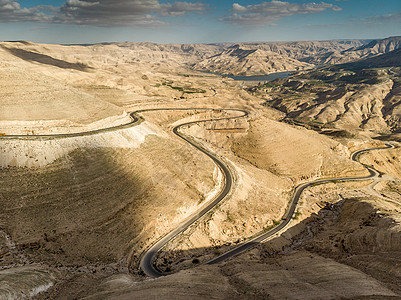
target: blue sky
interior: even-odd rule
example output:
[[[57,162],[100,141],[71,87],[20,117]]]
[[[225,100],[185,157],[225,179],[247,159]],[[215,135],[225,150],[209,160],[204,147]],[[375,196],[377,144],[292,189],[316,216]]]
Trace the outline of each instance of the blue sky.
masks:
[[[146,41],[164,43],[203,43],[228,42],[278,41],[382,38],[401,34],[401,0],[327,0],[314,2],[307,0],[267,1],[250,0],[246,1],[200,0],[187,1],[158,0],[0,0],[0,40],[27,40],[46,43],[87,43],[121,41],[130,41],[135,42]]]

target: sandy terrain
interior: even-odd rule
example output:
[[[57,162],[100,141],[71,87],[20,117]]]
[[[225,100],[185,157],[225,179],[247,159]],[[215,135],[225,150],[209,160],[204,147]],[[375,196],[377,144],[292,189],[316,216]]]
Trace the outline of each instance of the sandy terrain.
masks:
[[[387,38],[380,40],[373,40],[363,45],[355,45],[355,46],[345,50],[337,49],[331,52],[317,54],[303,59],[301,60],[306,62],[319,65],[326,64],[334,64],[345,63],[358,60],[372,57],[392,51],[401,48],[401,37],[396,36],[394,37]]]
[[[176,111],[143,113],[141,122],[133,127],[89,136],[32,140],[0,139],[0,297],[12,297],[44,299],[102,298],[121,299],[166,297],[172,299],[205,298],[304,299],[372,298],[394,299],[401,294],[399,269],[401,174],[398,148],[361,155],[362,162],[373,166],[382,173],[377,181],[337,183],[313,187],[304,193],[295,217],[282,235],[218,266],[196,266],[207,259],[278,223],[284,213],[293,190],[297,184],[320,178],[366,175],[367,170],[349,158],[352,151],[384,144],[370,138],[376,136],[393,137],[398,128],[398,70],[377,71],[378,82],[315,85],[311,77],[283,80],[268,86],[245,88],[232,80],[193,71],[194,64],[218,54],[234,45],[157,45],[148,43],[81,46],[42,45],[25,42],[1,43],[0,131],[8,135],[77,132],[122,124],[129,120],[127,112],[139,109],[162,107],[225,107],[248,109],[248,118],[195,124],[181,130],[225,160],[235,177],[233,189],[223,203],[165,247],[157,260],[160,268],[178,272],[152,281],[142,275],[137,264],[143,251],[212,199],[221,186],[222,176],[211,160],[170,132],[174,126],[185,122],[227,116],[226,112]],[[344,51],[356,43],[284,44],[274,55],[282,59],[288,51],[298,58],[334,47]],[[259,45],[258,53],[272,51],[272,45]],[[313,126],[319,123],[330,123],[327,127]],[[358,81],[367,79],[358,73]],[[329,135],[344,131],[348,134]]]

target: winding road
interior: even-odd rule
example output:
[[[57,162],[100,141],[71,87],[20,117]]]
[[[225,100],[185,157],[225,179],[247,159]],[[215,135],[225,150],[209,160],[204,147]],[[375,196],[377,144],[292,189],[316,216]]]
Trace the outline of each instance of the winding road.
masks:
[[[241,114],[234,116],[224,117],[193,121],[181,124],[173,128],[173,133],[209,157],[219,168],[222,172],[224,177],[223,187],[212,201],[205,207],[183,223],[177,228],[162,238],[143,254],[140,263],[140,268],[148,275],[154,277],[158,277],[166,275],[155,268],[153,261],[158,251],[174,238],[186,230],[190,226],[201,218],[223,200],[231,190],[233,181],[231,172],[226,164],[214,154],[191,139],[180,132],[179,129],[185,126],[212,121],[215,121],[242,118],[248,116],[249,112],[245,110],[241,109],[228,108],[224,109],[216,108],[153,108],[149,109],[138,110],[130,113],[131,122],[124,124],[111,127],[76,133],[53,134],[35,135],[14,135],[0,136],[0,139],[13,139],[36,140],[62,138],[66,138],[91,135],[118,130],[131,127],[138,123],[140,119],[138,114],[147,112],[162,111],[195,111],[238,112]]]
[[[242,109],[191,108],[154,108],[149,109],[138,110],[130,113],[131,122],[117,126],[77,133],[34,135],[14,135],[0,136],[0,139],[26,139],[31,140],[44,139],[63,138],[92,135],[131,127],[138,123],[140,118],[137,114],[142,113],[156,111],[213,111],[238,112],[241,114],[233,116],[193,121],[181,124],[173,128],[173,133],[209,157],[218,167],[222,172],[224,176],[223,187],[216,197],[205,207],[187,220],[177,228],[172,231],[155,243],[141,256],[140,267],[148,276],[157,277],[168,275],[155,268],[154,261],[157,254],[165,245],[184,231],[210,211],[224,199],[231,190],[233,181],[233,177],[230,170],[223,160],[199,144],[195,142],[189,137],[181,133],[179,129],[186,126],[204,122],[243,118],[248,116],[249,112]],[[288,208],[284,216],[279,224],[268,231],[261,234],[241,245],[227,252],[222,255],[207,262],[206,264],[216,264],[241,253],[257,245],[276,234],[286,227],[291,220],[294,214],[302,192],[308,187],[331,182],[346,181],[364,180],[376,177],[380,174],[371,167],[364,166],[369,172],[369,176],[359,177],[346,177],[326,179],[322,179],[302,184],[296,187]],[[369,151],[395,148],[390,144],[386,144],[386,147],[380,147],[360,150],[353,153],[351,157],[355,162],[361,153]]]
[[[159,277],[167,275],[156,268],[154,261],[157,254],[167,243],[186,230],[190,226],[197,221],[224,199],[229,192],[232,186],[232,175],[229,169],[222,160],[178,131],[181,127],[201,122],[214,121],[235,118],[239,118],[247,116],[248,112],[244,110],[233,110],[242,112],[244,114],[240,116],[189,122],[174,127],[173,132],[178,136],[211,158],[223,172],[224,176],[224,188],[210,204],[180,226],[165,236],[147,250],[140,260],[140,267],[148,276],[155,277]],[[290,222],[294,214],[301,195],[304,190],[310,186],[332,182],[363,180],[374,178],[380,174],[371,167],[364,166],[369,172],[369,176],[357,177],[344,177],[338,178],[322,179],[302,184],[296,187],[288,209],[281,222],[276,226],[270,230],[231,250],[218,257],[207,262],[206,264],[217,264],[227,259],[237,255],[259,244],[265,240],[276,234],[286,227]],[[360,150],[353,153],[351,159],[358,162],[357,158],[361,153],[369,151],[395,148],[390,144],[386,144],[386,147],[380,147]]]
[[[225,163],[219,158],[217,156],[193,141],[190,138],[179,132],[179,128],[186,126],[202,122],[235,119],[245,117],[249,114],[248,111],[239,109],[222,109],[222,111],[233,112],[241,112],[241,115],[229,117],[225,117],[189,122],[181,124],[173,128],[173,133],[212,159],[214,163],[218,166],[223,173],[224,179],[223,189],[218,194],[209,204],[186,221],[177,228],[165,236],[147,250],[142,257],[140,263],[140,268],[149,276],[154,277],[158,277],[166,275],[156,268],[154,264],[154,259],[158,252],[162,248],[170,241],[187,229],[206,214],[224,199],[231,190],[233,180],[231,172]],[[202,109],[206,111],[211,109]],[[145,111],[137,111],[141,113]]]
[[[276,234],[286,227],[290,222],[294,214],[301,195],[304,190],[309,187],[317,185],[331,182],[346,181],[354,181],[365,180],[373,178],[379,176],[379,172],[372,168],[365,165],[363,166],[368,170],[370,174],[366,176],[360,177],[345,177],[325,179],[321,179],[314,181],[298,185],[295,189],[288,209],[281,221],[277,226],[266,232],[235,248],[227,252],[222,255],[207,262],[207,264],[217,264],[227,259],[237,255],[261,243],[272,236]],[[379,147],[360,150],[357,151],[352,154],[351,159],[357,162],[359,162],[357,159],[360,154],[366,152],[376,150],[380,150],[394,148],[394,146],[390,144],[385,144],[385,147]]]

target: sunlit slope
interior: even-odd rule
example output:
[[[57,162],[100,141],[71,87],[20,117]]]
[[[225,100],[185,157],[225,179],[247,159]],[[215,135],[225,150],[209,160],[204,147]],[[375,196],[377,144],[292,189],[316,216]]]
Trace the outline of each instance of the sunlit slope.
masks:
[[[279,81],[248,89],[255,95],[263,96],[266,100],[265,105],[274,107],[286,114],[286,119],[297,124],[317,129],[321,128],[339,131],[344,130],[354,133],[369,132],[384,134],[397,131],[400,127],[400,90],[400,68],[396,66],[400,59],[398,53],[399,49],[385,54],[358,62],[334,66],[301,73],[289,79]],[[380,68],[384,62],[388,62],[387,67]],[[394,63],[394,67],[388,67]]]
[[[384,38],[386,39],[373,40],[362,45],[357,45],[348,49],[343,50],[333,49],[335,51],[329,51],[315,55],[304,58],[300,60],[317,65],[330,64],[338,64],[351,62],[356,61],[363,59],[367,59],[375,57],[395,50],[401,47],[401,36],[393,36],[395,37]]]
[[[125,268],[131,256],[137,256],[143,249],[156,239],[176,227],[183,218],[192,213],[207,200],[208,194],[214,188],[216,177],[215,166],[208,158],[186,145],[148,128],[147,132],[142,126],[115,133],[109,133],[102,143],[100,138],[84,137],[74,140],[75,149],[61,155],[58,159],[43,166],[27,168],[3,167],[0,174],[1,198],[1,230],[5,232],[1,243],[5,245],[2,254],[2,265],[11,265],[24,256],[25,261],[48,264],[52,266],[74,266],[91,265],[100,268],[110,263],[113,269]],[[72,142],[59,140],[58,144],[47,143],[36,149],[37,153],[50,152],[53,148],[59,151],[60,146],[68,150]],[[6,237],[16,245],[17,253],[8,247]],[[20,147],[17,143],[13,146],[14,151]],[[35,155],[35,150],[31,148],[30,156]]]
[[[249,120],[231,120],[195,125],[187,129],[187,133],[198,138],[229,160],[233,166],[236,182],[232,196],[215,210],[210,216],[201,221],[200,225],[187,231],[181,236],[164,248],[157,262],[161,270],[170,269],[175,270],[193,266],[192,260],[196,258],[201,262],[206,262],[218,253],[223,253],[227,247],[265,230],[279,221],[284,214],[293,191],[293,185],[318,178],[325,178],[343,176],[363,176],[368,174],[360,164],[354,162],[349,159],[350,154],[347,148],[339,143],[325,136],[309,131],[271,120],[255,113]]]
[[[6,132],[14,133],[17,130],[21,131],[48,126],[46,122],[55,127],[80,126],[87,125],[108,118],[112,117],[111,122],[123,117],[123,109],[79,90],[66,83],[51,76],[52,72],[56,73],[60,67],[41,64],[35,68],[35,64],[15,56],[0,47],[0,75],[1,79],[0,86],[1,103],[0,118],[2,125],[6,127]],[[83,70],[73,70],[71,77],[76,73],[86,72]],[[50,75],[43,74],[45,69]],[[125,119],[128,119],[125,114]]]

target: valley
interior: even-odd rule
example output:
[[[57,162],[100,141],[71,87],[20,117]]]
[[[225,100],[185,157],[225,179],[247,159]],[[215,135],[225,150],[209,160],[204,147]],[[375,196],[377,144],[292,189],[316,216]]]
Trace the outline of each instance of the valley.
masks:
[[[401,297],[400,282],[401,221],[400,106],[401,77],[400,36],[379,40],[345,40],[298,42],[195,44],[112,43],[86,45],[55,45],[26,42],[0,42],[1,87],[0,135],[0,298],[67,299],[186,299],[190,298],[253,299],[397,299]],[[290,77],[268,81],[242,82],[205,72],[249,76],[291,71]],[[262,234],[266,234],[248,249],[215,264],[206,263]]]

